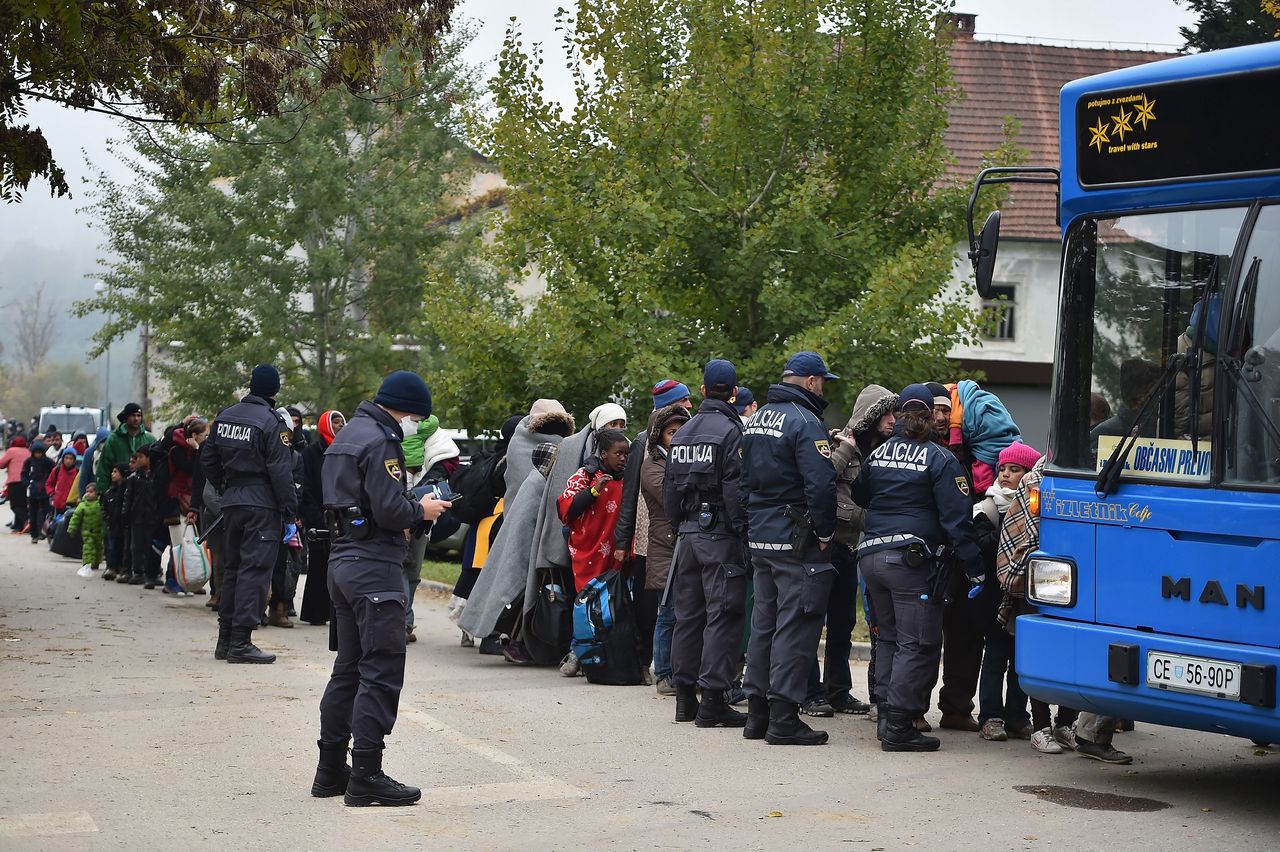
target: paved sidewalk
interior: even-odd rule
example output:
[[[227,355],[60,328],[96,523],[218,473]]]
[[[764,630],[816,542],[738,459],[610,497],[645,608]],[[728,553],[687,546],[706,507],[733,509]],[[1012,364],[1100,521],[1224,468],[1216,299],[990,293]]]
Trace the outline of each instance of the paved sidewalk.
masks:
[[[943,750],[933,755],[887,755],[877,749],[872,725],[856,716],[824,720],[833,744],[820,748],[784,748],[743,741],[738,731],[702,730],[672,722],[673,702],[643,687],[598,687],[542,669],[522,669],[458,646],[458,631],[444,616],[444,598],[427,596],[418,607],[418,643],[411,645],[401,716],[386,753],[386,768],[398,779],[424,787],[423,802],[406,809],[346,809],[340,799],[316,800],[307,795],[314,766],[318,700],[331,662],[325,628],[261,629],[255,640],[281,657],[273,666],[231,666],[211,659],[216,624],[202,597],[178,598],[74,575],[77,565],[15,536],[2,535],[0,550],[0,849],[557,849],[578,848],[835,849],[1078,849],[1158,847],[1273,849],[1280,818],[1274,804],[1280,759],[1237,739],[1144,726],[1116,742],[1140,758],[1133,767],[1108,767],[1074,756],[1039,756],[1024,742],[991,745],[970,734],[943,732]],[[1102,809],[1071,808],[1038,797],[1051,784],[1071,789],[1043,794]],[[1152,802],[1098,799],[1093,793],[1116,794]],[[1116,812],[1116,807],[1161,807],[1154,812]]]

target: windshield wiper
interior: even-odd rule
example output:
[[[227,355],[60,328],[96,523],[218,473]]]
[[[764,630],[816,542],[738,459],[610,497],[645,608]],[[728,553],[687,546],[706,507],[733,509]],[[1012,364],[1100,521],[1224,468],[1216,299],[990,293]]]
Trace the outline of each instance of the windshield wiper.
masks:
[[[1113,493],[1118,486],[1125,463],[1136,441],[1140,425],[1145,421],[1152,403],[1162,397],[1173,378],[1187,359],[1185,354],[1177,353],[1169,361],[1159,379],[1151,389],[1141,405],[1136,415],[1117,444],[1108,460],[1102,467],[1095,482],[1095,491],[1100,500]]]
[[[1202,297],[1200,319],[1195,329],[1187,362],[1190,414],[1188,423],[1194,461],[1198,463],[1198,446],[1200,401],[1202,389],[1201,373],[1204,351],[1203,347],[1210,315],[1210,308],[1216,288],[1219,260],[1216,256],[1206,278],[1210,282]]]

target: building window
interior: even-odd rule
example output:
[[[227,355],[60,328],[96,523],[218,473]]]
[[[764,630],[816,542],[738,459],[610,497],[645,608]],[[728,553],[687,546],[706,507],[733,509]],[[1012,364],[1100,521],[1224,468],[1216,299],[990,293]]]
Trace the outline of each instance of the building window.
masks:
[[[1009,285],[994,285],[992,289],[992,297],[982,301],[981,309],[983,314],[982,333],[985,339],[1011,341],[1016,339],[1015,319],[1016,315],[1016,287]]]

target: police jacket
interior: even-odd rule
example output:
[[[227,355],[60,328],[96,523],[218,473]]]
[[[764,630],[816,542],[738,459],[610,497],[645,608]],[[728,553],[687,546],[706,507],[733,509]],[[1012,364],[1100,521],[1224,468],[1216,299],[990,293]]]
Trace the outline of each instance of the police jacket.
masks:
[[[835,532],[836,516],[836,474],[832,464],[829,437],[820,417],[827,401],[796,385],[776,384],[769,388],[766,405],[758,410],[746,425],[743,440],[744,487],[750,521],[749,546],[755,550],[791,552],[795,521],[786,515],[788,505],[797,513],[808,515],[819,541],[829,541]]]
[[[971,518],[972,510],[968,482],[960,465],[953,455],[934,443],[918,441],[896,434],[869,454],[853,487],[853,499],[866,510],[863,538],[857,549],[860,556],[881,550],[901,548],[919,540],[935,552],[940,544],[954,548],[966,573],[973,575],[982,574],[981,559]]]
[[[400,563],[409,543],[404,533],[422,521],[422,508],[407,489],[401,427],[385,410],[367,400],[362,403],[325,452],[321,475],[323,501],[327,508],[336,511],[358,506],[366,520],[374,523],[375,529],[369,538],[357,541],[337,530],[333,530],[332,558],[355,556]]]
[[[223,507],[251,507],[279,511],[289,519],[297,515],[297,497],[292,474],[293,463],[290,432],[268,399],[248,394],[240,402],[222,410],[218,415],[209,437],[202,446],[201,463],[207,478],[223,496]]]
[[[735,408],[726,402],[709,398],[702,403],[697,414],[680,428],[673,439],[668,456],[663,487],[663,504],[668,522],[676,532],[713,532],[744,535],[747,527],[747,515],[740,495],[742,468],[740,447],[743,425]],[[711,504],[715,517],[714,526],[704,531],[698,524],[701,503]]]

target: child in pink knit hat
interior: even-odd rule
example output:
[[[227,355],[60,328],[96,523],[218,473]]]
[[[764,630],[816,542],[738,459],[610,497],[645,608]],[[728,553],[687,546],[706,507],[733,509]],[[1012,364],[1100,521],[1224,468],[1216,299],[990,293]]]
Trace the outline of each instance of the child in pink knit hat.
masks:
[[[1035,463],[1041,458],[1041,453],[1024,443],[1018,441],[1011,444],[999,453],[998,464],[997,486],[1007,489],[1011,492],[1016,490],[1023,476],[1034,467]]]

